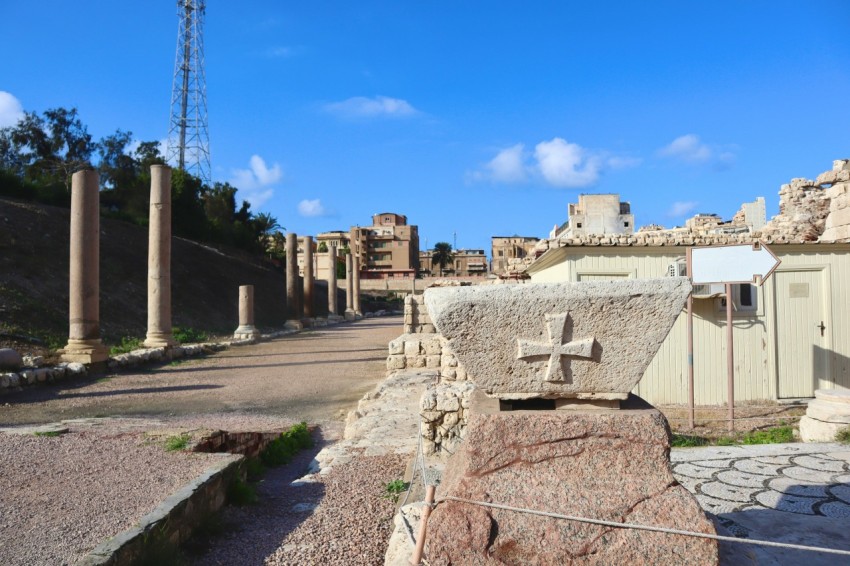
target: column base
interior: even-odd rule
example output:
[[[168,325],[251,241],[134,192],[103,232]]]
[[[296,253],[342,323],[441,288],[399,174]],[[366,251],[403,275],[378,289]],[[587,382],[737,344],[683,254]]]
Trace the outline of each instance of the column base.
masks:
[[[71,339],[62,351],[61,356],[62,361],[72,363],[95,364],[104,362],[109,358],[108,350],[102,343],[100,339],[84,340],[77,340]]]
[[[356,320],[356,315],[355,311],[351,310],[346,310],[344,315],[344,319],[347,321],[352,321]]]
[[[345,320],[343,316],[338,315],[334,314],[329,314],[327,318],[328,325],[329,324],[335,324]]]
[[[234,331],[233,338],[237,340],[251,340],[260,339],[261,333],[255,326],[251,325],[244,325],[240,326]]]
[[[284,328],[290,330],[303,330],[303,324],[298,320],[287,320],[284,325]]]
[[[166,333],[157,332],[153,333],[149,332],[143,344],[144,348],[170,348],[176,345],[177,343],[170,332]]]

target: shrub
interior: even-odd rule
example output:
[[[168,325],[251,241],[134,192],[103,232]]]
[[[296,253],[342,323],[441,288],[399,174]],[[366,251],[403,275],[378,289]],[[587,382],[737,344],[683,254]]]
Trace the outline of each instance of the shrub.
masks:
[[[139,338],[123,336],[118,345],[113,345],[110,349],[110,355],[117,355],[131,352],[131,351],[143,348],[143,340]]]
[[[180,344],[206,342],[209,338],[209,334],[203,331],[197,330],[190,327],[173,327],[172,331],[174,339]]]
[[[191,437],[187,434],[181,434],[168,437],[165,442],[165,449],[168,451],[175,451],[184,450],[188,445]]]
[[[313,446],[312,438],[305,422],[302,422],[292,427],[270,443],[263,451],[260,455],[261,463],[267,466],[273,467],[288,463],[297,452],[301,449]]]

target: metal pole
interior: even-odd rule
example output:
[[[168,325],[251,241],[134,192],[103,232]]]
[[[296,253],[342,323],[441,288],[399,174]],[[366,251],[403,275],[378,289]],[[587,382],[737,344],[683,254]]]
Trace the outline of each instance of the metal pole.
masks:
[[[728,428],[730,432],[734,430],[734,361],[733,338],[732,301],[733,301],[732,290],[732,284],[726,282],[725,287],[726,300],[727,346],[727,384],[728,414]]]
[[[414,566],[420,566],[424,550],[425,540],[427,529],[427,524],[434,502],[436,485],[426,485],[426,491],[425,504],[423,508],[415,549],[413,554],[410,560],[410,564]]]
[[[687,342],[688,353],[687,360],[688,366],[689,422],[689,427],[692,431],[695,427],[694,371],[693,332],[693,292],[688,295],[687,306],[688,317],[687,324]],[[686,255],[686,268],[688,277],[691,277],[691,248],[688,248]]]

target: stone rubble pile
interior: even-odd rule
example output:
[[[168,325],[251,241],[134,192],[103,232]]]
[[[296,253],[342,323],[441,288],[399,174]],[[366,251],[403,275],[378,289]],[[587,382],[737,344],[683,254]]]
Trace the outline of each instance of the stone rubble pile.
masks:
[[[420,415],[422,419],[420,426],[420,434],[423,438],[423,451],[426,456],[442,453],[450,455],[455,451],[458,445],[464,438],[468,422],[471,397],[475,387],[473,383],[468,381],[463,382],[430,384],[420,401]]]
[[[821,241],[850,242],[850,160],[838,160],[834,162],[833,170],[818,176],[817,182],[822,185],[831,184],[831,188],[825,189],[831,199],[830,203],[829,215],[826,219]]]

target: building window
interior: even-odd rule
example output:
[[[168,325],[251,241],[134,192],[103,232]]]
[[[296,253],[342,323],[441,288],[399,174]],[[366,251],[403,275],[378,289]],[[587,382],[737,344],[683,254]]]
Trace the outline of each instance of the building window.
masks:
[[[733,314],[756,314],[758,311],[758,290],[756,286],[751,284],[732,284]],[[726,296],[717,300],[717,311],[725,311],[726,307]]]
[[[624,223],[624,227],[629,227],[629,222],[627,221],[625,222]]]
[[[582,223],[578,222],[580,223],[577,223],[577,228],[582,228]]]

